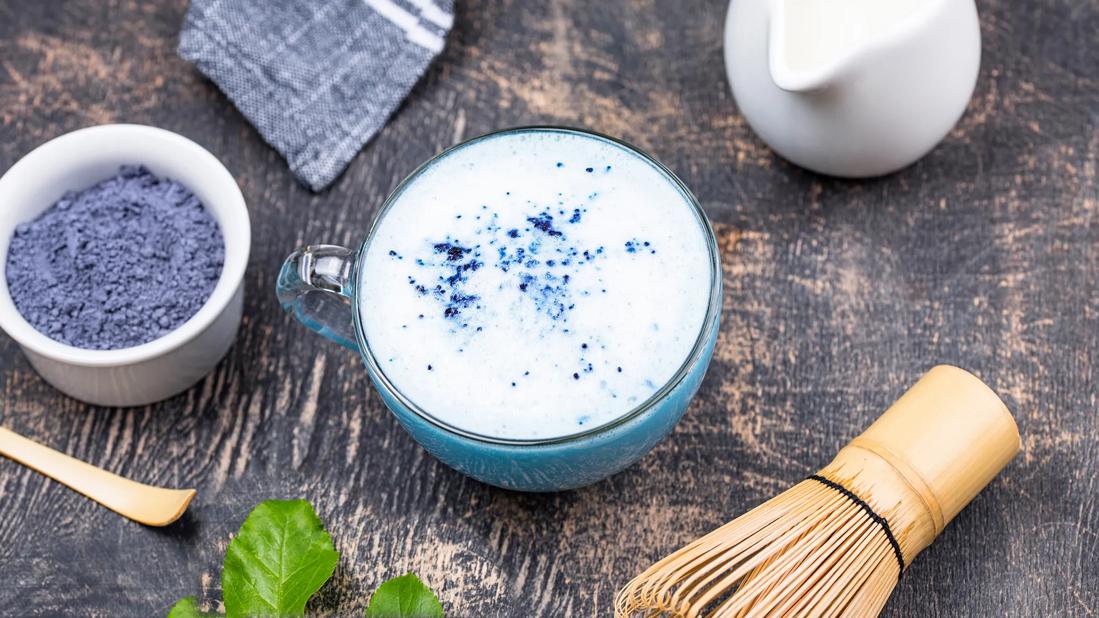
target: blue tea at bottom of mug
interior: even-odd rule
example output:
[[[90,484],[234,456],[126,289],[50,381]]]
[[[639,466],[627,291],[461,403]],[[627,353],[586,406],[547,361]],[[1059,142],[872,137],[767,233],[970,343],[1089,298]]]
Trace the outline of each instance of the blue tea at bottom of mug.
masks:
[[[288,257],[279,274],[277,292],[283,307],[309,328],[346,347],[359,351],[366,363],[373,384],[401,425],[431,454],[453,468],[477,480],[503,488],[522,491],[557,491],[585,486],[605,478],[636,462],[672,431],[698,389],[709,364],[717,338],[722,298],[720,260],[713,232],[700,206],[682,182],[653,158],[622,142],[586,131],[554,127],[526,127],[498,132],[470,140],[434,157],[411,174],[391,193],[358,251],[327,245],[307,246]],[[478,435],[444,423],[417,406],[388,380],[367,345],[359,319],[354,286],[360,265],[379,222],[405,186],[438,159],[455,150],[484,139],[511,132],[559,132],[605,140],[637,154],[665,174],[693,207],[708,245],[711,272],[709,300],[705,318],[690,353],[673,377],[645,401],[611,422],[572,435],[539,439],[508,439]]]
[[[387,406],[416,441],[442,462],[477,480],[506,489],[536,492],[558,491],[586,486],[617,473],[639,460],[672,431],[697,391],[710,361],[717,336],[716,322],[701,353],[688,367],[679,381],[642,408],[610,425],[579,436],[534,443],[507,443],[467,437],[441,428],[407,406],[371,373],[371,378]]]

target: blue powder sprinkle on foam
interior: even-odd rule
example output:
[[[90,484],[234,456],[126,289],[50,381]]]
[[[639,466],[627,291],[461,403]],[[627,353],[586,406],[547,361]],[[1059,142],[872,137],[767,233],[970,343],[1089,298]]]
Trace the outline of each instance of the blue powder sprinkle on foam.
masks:
[[[512,275],[515,288],[555,325],[568,323],[570,312],[577,306],[574,298],[589,296],[591,290],[573,288],[573,276],[580,267],[589,267],[607,254],[605,247],[579,247],[571,242],[563,227],[582,223],[586,208],[575,207],[568,211],[558,208],[563,224],[549,210],[544,208],[525,218],[531,227],[503,229],[497,224],[499,214],[491,211],[488,221],[473,231],[480,243],[469,243],[450,237],[428,244],[429,249],[413,261],[417,268],[406,278],[417,294],[437,305],[443,318],[451,321],[454,329],[465,329],[474,323],[473,333],[480,333],[488,324],[479,324],[478,310],[482,308],[482,297],[471,292],[471,280],[481,268],[493,268]],[[594,364],[581,356],[572,375],[574,381],[597,370]],[[634,239],[625,242],[626,253],[637,253],[651,245],[648,241]],[[487,251],[493,259],[487,259],[481,248],[486,246],[493,247]],[[404,260],[395,250],[388,253],[396,260]],[[564,256],[559,259],[541,257],[546,254]],[[581,350],[588,350],[589,344],[581,343]],[[436,281],[435,285],[426,285],[421,281]],[[561,331],[567,335],[571,330],[564,326]],[[490,207],[482,203],[482,211]]]

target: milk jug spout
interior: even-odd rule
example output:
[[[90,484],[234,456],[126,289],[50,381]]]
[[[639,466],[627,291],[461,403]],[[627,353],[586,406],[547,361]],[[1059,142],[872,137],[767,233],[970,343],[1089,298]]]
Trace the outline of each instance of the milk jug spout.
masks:
[[[929,151],[947,134],[963,112],[976,82],[980,60],[980,29],[974,0],[730,0],[725,33],[726,69],[739,112],[762,139],[786,159],[820,173],[846,177],[879,176],[905,167]]]
[[[811,24],[810,13],[821,10],[803,0],[773,0],[770,4],[770,16],[768,32],[768,66],[770,77],[776,87],[791,93],[805,93],[826,88],[835,82],[837,70],[834,62],[822,64],[818,58],[813,58],[807,41],[818,38],[818,34],[810,29],[817,27]]]
[[[873,48],[898,41],[907,21],[926,5],[937,0],[783,0],[771,0],[769,29],[768,61],[771,78],[778,88],[793,93],[803,93],[833,87],[849,72],[862,56],[873,53]]]

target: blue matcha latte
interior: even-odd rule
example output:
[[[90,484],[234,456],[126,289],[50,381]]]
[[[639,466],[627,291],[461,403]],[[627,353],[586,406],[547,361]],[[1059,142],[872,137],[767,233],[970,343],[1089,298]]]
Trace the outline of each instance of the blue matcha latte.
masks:
[[[170,332],[194,315],[210,296],[220,276],[224,258],[224,242],[218,225],[191,191],[176,181],[159,178],[141,166],[122,166],[119,174],[84,190],[66,193],[59,201],[34,220],[18,226],[10,244],[6,265],[7,286],[16,308],[35,329],[60,342],[87,349],[118,349],[143,344]]]
[[[436,418],[474,434],[511,439],[547,438],[573,434],[611,421],[634,409],[665,385],[689,357],[702,328],[710,296],[711,268],[706,234],[688,198],[652,163],[617,144],[581,135],[548,132],[503,134],[470,144],[436,161],[407,186],[378,224],[360,272],[359,309],[366,337],[381,370],[401,393]]]

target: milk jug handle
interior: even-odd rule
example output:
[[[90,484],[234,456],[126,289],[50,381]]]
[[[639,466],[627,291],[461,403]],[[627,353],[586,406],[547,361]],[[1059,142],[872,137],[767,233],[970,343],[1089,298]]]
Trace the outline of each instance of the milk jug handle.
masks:
[[[308,328],[339,344],[355,351],[359,350],[353,317],[352,274],[357,253],[346,248],[332,245],[310,245],[297,250],[286,259],[280,270],[277,283],[277,294],[282,307]]]

